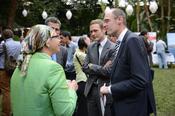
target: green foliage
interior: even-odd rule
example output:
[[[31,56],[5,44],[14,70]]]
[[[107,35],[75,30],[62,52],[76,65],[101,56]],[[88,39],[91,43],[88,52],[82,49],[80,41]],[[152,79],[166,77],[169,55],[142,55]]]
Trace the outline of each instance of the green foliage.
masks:
[[[89,29],[89,24],[92,19],[96,19],[102,11],[100,5],[95,4],[91,4],[98,1],[96,0],[93,1],[87,0],[86,4],[80,3],[72,5],[67,5],[66,3],[56,0],[44,0],[46,1],[40,0],[31,0],[32,4],[29,6],[25,6],[29,13],[28,13],[27,17],[23,17],[21,13],[24,8],[24,7],[19,7],[20,6],[22,6],[23,3],[19,4],[18,8],[17,10],[16,19],[16,23],[21,26],[29,27],[39,23],[39,24],[43,24],[44,22],[44,20],[41,15],[44,9],[47,12],[48,16],[54,16],[58,18],[61,21],[62,25],[62,30],[67,30],[71,32],[73,34],[71,35],[76,35],[87,34]],[[71,10],[72,14],[72,18],[69,20],[66,18],[66,14],[67,10]]]
[[[27,6],[24,6],[23,5],[23,3],[19,4],[18,5],[17,13],[16,14],[16,23],[19,25],[26,27],[30,27],[36,24],[43,24],[44,22],[44,21],[41,15],[44,10],[46,10],[46,12],[47,12],[49,16],[56,12],[56,7],[50,7],[53,6],[59,3],[60,2],[57,2],[54,0],[53,1],[52,4],[47,2],[48,1],[38,0],[33,0],[31,5]],[[23,17],[22,12],[24,8],[28,11],[28,15],[25,17]],[[18,6],[23,6],[22,8]],[[55,2],[55,3],[54,5],[53,2]]]
[[[131,16],[127,18],[127,25],[130,30],[134,32],[137,32],[137,28],[136,24],[137,26],[137,21],[135,16],[133,15],[131,15]]]
[[[8,13],[9,7],[10,3],[9,5],[10,0],[1,0],[3,1],[0,0],[0,25],[3,25],[1,26],[6,27],[7,23]]]
[[[71,19],[69,20],[67,19],[65,15],[67,11],[65,10],[63,10],[59,9],[59,12],[61,12],[57,15],[63,24],[62,27],[63,30],[67,30],[73,33],[71,34],[74,35],[78,35],[87,34],[89,31],[89,24],[91,20],[96,19],[101,11],[101,7],[97,5],[92,7],[96,7],[94,8],[90,8],[86,5],[84,4],[83,6],[83,3],[80,7],[79,5],[77,9],[73,9],[71,10],[72,14],[73,14]]]
[[[89,28],[89,24],[92,19],[101,18],[103,18],[103,13],[107,5],[103,4],[99,5],[96,4],[98,0],[84,0],[87,2],[85,3],[84,4],[83,0],[71,0],[73,1],[73,5],[68,5],[64,2],[62,2],[67,0],[17,0],[17,10],[14,24],[14,28],[19,27],[28,27],[32,26],[36,24],[43,24],[44,20],[41,15],[44,10],[47,12],[48,16],[55,16],[59,18],[61,20],[62,24],[62,29],[65,30],[71,31],[72,35],[80,35],[86,33],[88,33]],[[158,30],[161,32],[159,36],[165,38],[167,28],[166,30],[166,25],[169,20],[170,24],[170,32],[174,32],[175,30],[175,10],[172,10],[174,7],[175,2],[171,0],[171,16],[168,17],[167,12],[168,5],[164,4],[165,11],[164,9],[165,14],[163,18],[164,20],[164,25],[162,24],[161,11],[161,7],[160,5],[158,11],[154,14],[150,14],[150,16],[152,24],[153,31],[155,32]],[[0,0],[0,23],[4,26],[8,25],[7,24],[7,20],[9,16],[8,13],[9,13],[11,0]],[[140,26],[141,30],[146,29],[150,32],[150,26],[149,28],[148,22],[144,9],[144,7],[140,7]],[[133,31],[137,31],[136,10],[134,12],[132,16],[127,17],[128,28],[132,30]],[[69,20],[68,21],[65,15],[68,9],[72,11],[73,17]],[[128,0],[135,10],[135,3],[138,0]],[[28,11],[28,13],[27,17],[23,17],[22,12],[24,8]],[[116,2],[115,6],[118,7],[118,0],[112,0]],[[27,5],[23,4],[27,2],[31,2],[33,4]],[[107,6],[113,6],[111,1]],[[159,6],[160,4],[160,0],[159,0]],[[125,8],[122,9],[125,10]]]

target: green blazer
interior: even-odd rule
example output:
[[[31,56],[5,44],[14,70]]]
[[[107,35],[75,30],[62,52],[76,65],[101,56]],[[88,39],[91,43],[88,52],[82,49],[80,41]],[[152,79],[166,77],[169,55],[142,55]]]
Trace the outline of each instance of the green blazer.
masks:
[[[51,60],[50,56],[44,53],[35,53],[30,60],[27,75],[24,77],[22,77],[19,69],[17,67],[11,79],[11,100],[13,116],[72,116],[73,113],[76,105],[77,96],[75,91],[71,89],[69,89],[66,80],[64,71],[62,67],[62,66]]]

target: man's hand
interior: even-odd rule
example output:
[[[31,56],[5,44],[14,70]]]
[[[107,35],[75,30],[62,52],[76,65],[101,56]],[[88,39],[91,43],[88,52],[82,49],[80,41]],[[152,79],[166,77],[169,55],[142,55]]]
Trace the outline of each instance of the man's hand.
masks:
[[[112,65],[112,61],[110,60],[108,60],[104,66],[103,67],[103,68],[108,67],[110,67]]]
[[[109,90],[110,89],[108,85],[107,87],[105,83],[100,89],[100,94],[102,95],[106,94],[105,95],[110,93]]]
[[[91,63],[88,64],[89,69],[92,69],[93,64]]]

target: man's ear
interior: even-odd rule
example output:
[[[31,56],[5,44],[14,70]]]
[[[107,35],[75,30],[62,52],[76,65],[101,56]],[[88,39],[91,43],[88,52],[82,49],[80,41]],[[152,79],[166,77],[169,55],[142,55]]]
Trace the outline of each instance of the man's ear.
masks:
[[[123,22],[124,20],[125,19],[121,16],[120,15],[117,19],[119,23],[119,24]]]

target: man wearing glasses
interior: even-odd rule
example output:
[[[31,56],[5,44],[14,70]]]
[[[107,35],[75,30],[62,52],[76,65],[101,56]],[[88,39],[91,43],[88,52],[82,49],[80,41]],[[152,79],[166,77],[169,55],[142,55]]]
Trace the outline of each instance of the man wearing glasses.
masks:
[[[63,68],[65,68],[67,57],[67,51],[66,47],[62,46],[60,46],[60,52],[56,52],[58,53],[52,55],[52,60],[53,60],[60,64],[60,66],[61,64]],[[61,23],[56,17],[49,17],[45,20],[45,24],[49,26],[56,31],[57,35],[59,36],[60,35],[60,31]]]

